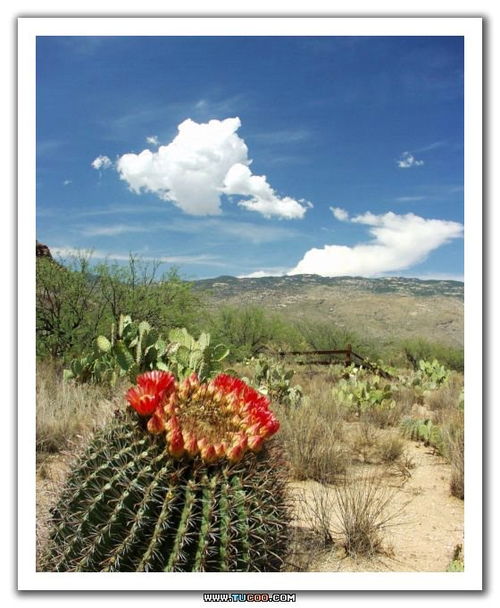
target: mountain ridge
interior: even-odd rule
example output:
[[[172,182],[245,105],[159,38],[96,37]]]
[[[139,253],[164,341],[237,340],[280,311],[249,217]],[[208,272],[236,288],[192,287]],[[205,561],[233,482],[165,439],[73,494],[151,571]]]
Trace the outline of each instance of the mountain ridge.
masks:
[[[298,275],[275,277],[252,277],[240,278],[227,275],[222,275],[212,279],[204,279],[192,282],[193,289],[201,293],[214,312],[224,306],[241,307],[254,306],[273,313],[278,313],[293,322],[312,321],[330,322],[336,326],[364,333],[368,337],[386,342],[399,339],[419,338],[456,347],[463,347],[464,285],[461,281],[397,277],[369,278],[359,277],[324,277],[317,275]]]

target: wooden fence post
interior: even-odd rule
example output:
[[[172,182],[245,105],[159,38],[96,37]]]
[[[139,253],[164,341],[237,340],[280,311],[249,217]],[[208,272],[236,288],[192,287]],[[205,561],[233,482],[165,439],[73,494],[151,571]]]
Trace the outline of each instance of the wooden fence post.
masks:
[[[346,351],[345,365],[346,367],[350,365],[351,364],[352,346],[351,344],[347,344]]]

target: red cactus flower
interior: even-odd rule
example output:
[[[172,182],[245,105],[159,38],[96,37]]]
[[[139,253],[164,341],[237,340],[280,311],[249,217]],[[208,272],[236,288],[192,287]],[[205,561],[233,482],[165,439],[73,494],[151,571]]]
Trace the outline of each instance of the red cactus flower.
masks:
[[[192,458],[198,456],[205,462],[210,463],[224,457],[233,462],[239,461],[248,450],[259,451],[266,439],[279,429],[279,423],[270,410],[268,398],[237,378],[222,373],[207,384],[201,382],[196,374],[192,374],[178,385],[173,375],[167,372],[154,371],[143,374],[137,378],[138,386],[127,391],[127,401],[142,415],[149,415],[148,430],[153,433],[165,433],[169,453],[176,458],[185,454]]]
[[[125,395],[128,402],[140,415],[145,416],[153,414],[156,408],[161,405],[162,395],[157,393],[152,393],[146,388],[139,386],[130,388]]]
[[[137,381],[138,386],[142,387],[154,394],[161,393],[166,397],[170,395],[175,389],[175,378],[172,373],[159,370],[152,370],[144,373],[138,376],[136,381]]]

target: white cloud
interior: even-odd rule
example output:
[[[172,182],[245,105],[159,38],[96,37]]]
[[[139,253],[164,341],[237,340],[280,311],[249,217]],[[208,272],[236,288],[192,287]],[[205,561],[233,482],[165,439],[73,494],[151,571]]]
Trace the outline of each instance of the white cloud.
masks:
[[[151,136],[149,136],[146,138],[146,142],[153,145],[159,145],[159,140],[157,136],[155,135]]]
[[[367,213],[351,218],[351,222],[370,226],[369,232],[374,238],[370,241],[352,246],[326,245],[322,248],[314,248],[307,251],[302,259],[288,274],[318,274],[324,276],[375,276],[388,272],[397,271],[411,267],[425,259],[429,253],[455,238],[461,237],[463,233],[463,225],[457,222],[434,219],[426,219],[412,214],[398,215],[392,212],[380,215]]]
[[[259,176],[253,175],[248,167],[240,163],[236,163],[229,169],[224,180],[224,192],[228,194],[248,196],[251,198],[240,201],[238,204],[243,207],[260,213],[265,217],[276,216],[287,219],[299,219],[303,217],[310,203],[303,204],[289,197],[279,198],[268,183],[265,176]]]
[[[427,197],[423,196],[400,196],[402,197],[397,197],[395,200],[398,202],[414,202],[423,200]]]
[[[349,217],[349,215],[347,211],[342,208],[338,207],[329,207],[332,212],[335,218],[340,221],[348,221]]]
[[[249,168],[251,161],[248,157],[248,149],[244,141],[236,132],[241,125],[240,119],[235,117],[222,120],[211,120],[207,123],[198,123],[188,118],[178,126],[178,134],[167,146],[160,146],[156,153],[147,149],[138,154],[125,154],[118,159],[117,168],[121,179],[127,182],[131,190],[138,193],[144,190],[154,193],[163,200],[171,202],[187,213],[193,215],[216,215],[221,213],[220,203],[222,194],[243,196],[248,198],[239,202],[239,205],[268,217],[273,216],[290,219],[303,217],[310,204],[287,197],[279,197],[271,187],[264,176],[253,175]]]
[[[409,168],[423,165],[425,161],[417,160],[410,152],[406,151],[402,153],[402,154],[400,159],[396,161],[399,168]]]
[[[102,155],[100,155],[92,161],[91,166],[95,169],[97,170],[110,168],[112,165],[112,163],[108,156]]]
[[[148,232],[148,228],[144,226],[139,226],[120,224],[105,226],[87,226],[82,229],[82,234],[86,236],[115,236],[123,234]]]
[[[203,254],[197,254],[195,255],[161,256],[139,255],[138,260],[146,262],[150,261],[155,262],[175,264],[181,264],[185,263],[226,267],[228,262],[220,260],[217,255]],[[117,261],[129,261],[131,253],[112,252],[93,249],[80,249],[67,246],[61,247],[51,247],[52,254],[58,258],[69,258],[78,257],[82,255],[91,259],[109,259]]]

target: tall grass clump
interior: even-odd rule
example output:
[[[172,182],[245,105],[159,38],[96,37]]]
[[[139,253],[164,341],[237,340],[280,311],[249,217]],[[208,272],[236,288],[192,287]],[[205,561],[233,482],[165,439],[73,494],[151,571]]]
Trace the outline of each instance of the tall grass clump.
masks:
[[[335,402],[329,392],[324,391],[324,384],[319,378],[307,379],[303,378],[301,382],[305,396],[300,406],[294,407],[281,405],[275,409],[281,424],[281,431],[280,435],[285,447],[290,464],[292,477],[298,480],[311,479],[322,482],[329,482],[345,472],[350,460],[347,447],[344,442],[345,434],[343,417],[344,413],[340,406]]]
[[[368,475],[358,479],[351,479],[344,477],[341,484],[334,487],[336,495],[336,507],[339,524],[339,528],[337,532],[341,538],[346,554],[352,557],[361,556],[369,557],[383,551],[384,537],[388,529],[401,523],[400,517],[406,505],[396,506],[393,502],[395,490],[383,485],[379,477]]]

